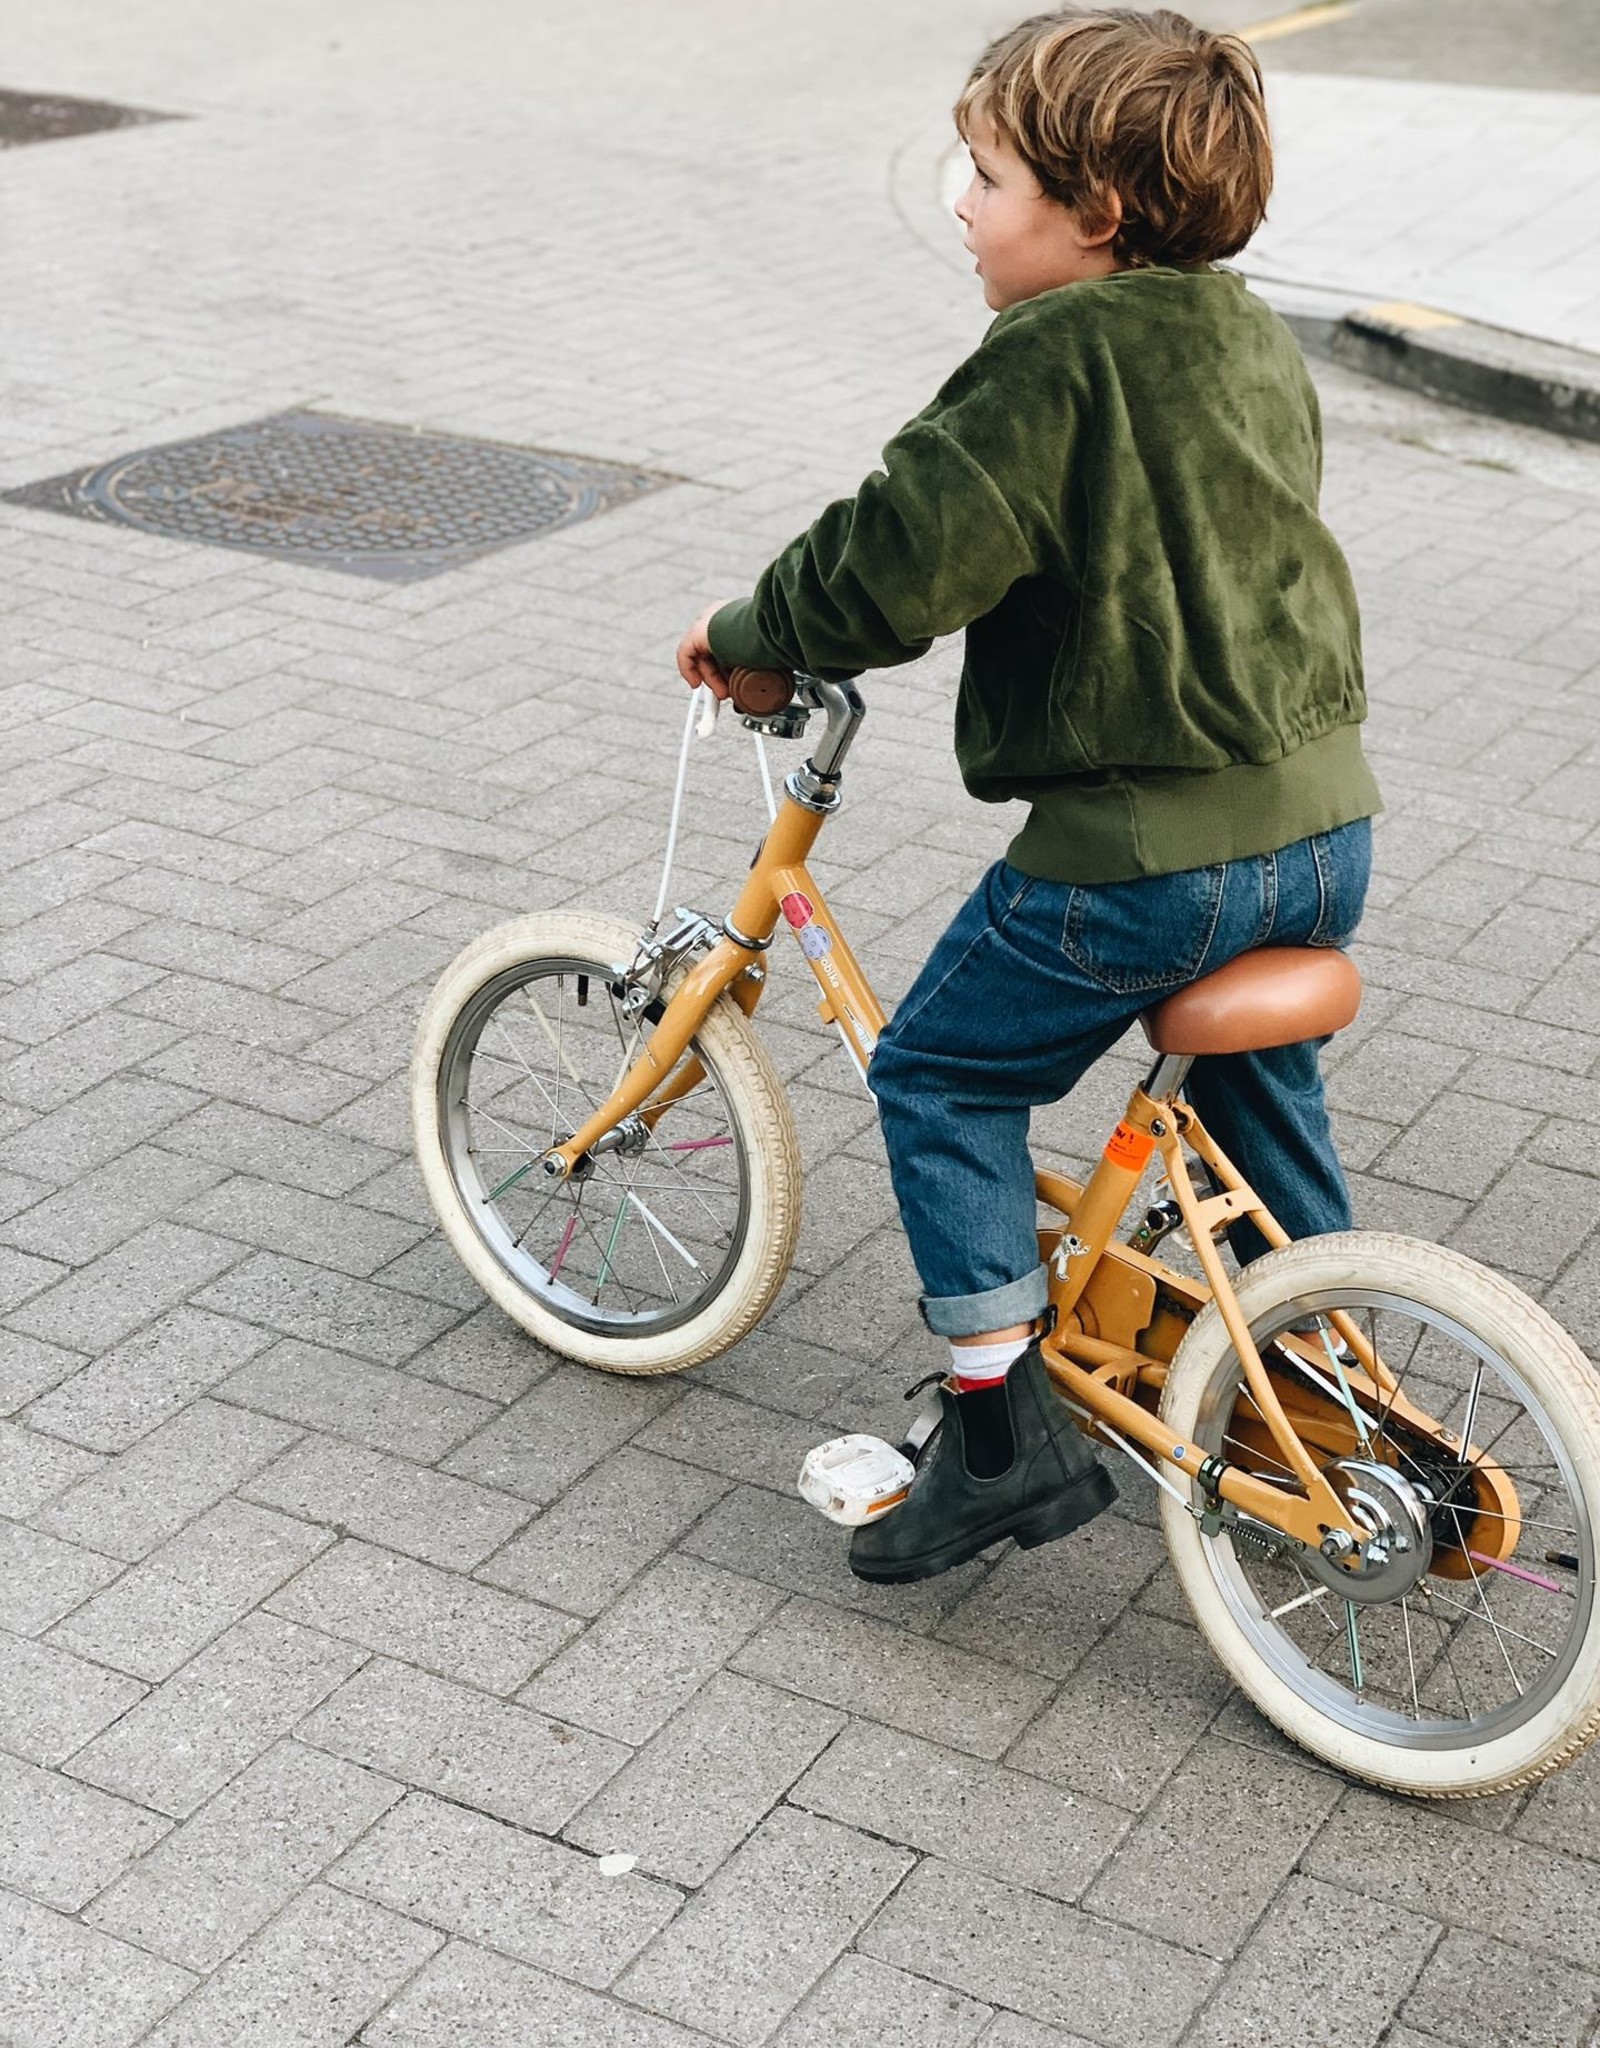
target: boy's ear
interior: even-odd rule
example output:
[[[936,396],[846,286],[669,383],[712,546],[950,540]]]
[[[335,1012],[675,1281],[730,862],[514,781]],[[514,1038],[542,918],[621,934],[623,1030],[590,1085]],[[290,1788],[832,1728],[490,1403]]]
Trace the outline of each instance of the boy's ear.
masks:
[[[1102,248],[1113,242],[1123,226],[1124,210],[1120,195],[1111,187],[1095,203],[1078,209],[1078,227],[1080,238],[1086,248]]]

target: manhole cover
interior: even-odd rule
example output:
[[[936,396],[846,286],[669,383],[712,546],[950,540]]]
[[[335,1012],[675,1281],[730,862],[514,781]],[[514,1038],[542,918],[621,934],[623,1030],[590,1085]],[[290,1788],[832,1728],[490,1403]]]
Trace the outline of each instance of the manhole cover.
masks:
[[[0,149],[127,126],[147,124],[181,117],[86,99],[0,88]]]
[[[214,434],[146,449],[91,469],[5,492],[7,501],[138,528],[146,532],[394,581],[420,580],[557,527],[583,520],[676,479],[584,459],[294,410]]]

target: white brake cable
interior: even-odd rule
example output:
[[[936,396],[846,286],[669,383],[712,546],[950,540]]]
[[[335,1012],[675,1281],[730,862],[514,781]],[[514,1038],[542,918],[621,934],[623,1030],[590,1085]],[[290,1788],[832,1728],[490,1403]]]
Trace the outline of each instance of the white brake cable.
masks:
[[[686,785],[690,745],[695,737],[706,738],[714,729],[722,702],[702,686],[697,686],[690,694],[680,751],[662,875],[650,929],[658,928],[666,904]],[[753,735],[769,819],[776,820],[777,808],[774,787],[762,737],[759,732]]]
[[[1089,1411],[1076,1402],[1068,1401],[1074,1413],[1093,1421],[1097,1429],[1114,1443],[1159,1486],[1172,1496],[1186,1512],[1198,1519],[1200,1513],[1191,1500],[1122,1434],[1100,1417],[1092,1417]]]
[[[757,758],[762,779],[769,820],[774,821],[777,815],[777,808],[773,784],[762,736],[758,732],[753,734]]]
[[[658,927],[666,904],[686,782],[689,750],[699,720],[703,731],[715,718],[716,699],[707,692],[712,707],[707,720],[704,702],[697,701],[698,689],[690,692],[679,755],[677,774],[660,886],[650,927],[653,932]]]

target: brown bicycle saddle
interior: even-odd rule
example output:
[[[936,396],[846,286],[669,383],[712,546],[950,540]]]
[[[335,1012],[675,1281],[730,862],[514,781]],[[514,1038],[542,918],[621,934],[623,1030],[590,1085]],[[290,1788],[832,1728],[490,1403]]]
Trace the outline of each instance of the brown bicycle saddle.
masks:
[[[1303,946],[1262,948],[1241,954],[1227,965],[1191,983],[1141,1014],[1140,1022],[1153,1049],[1161,1054],[1200,1055],[1259,1050],[1329,1036],[1348,1025],[1358,1013],[1362,991],[1361,975],[1349,956],[1334,949]]]

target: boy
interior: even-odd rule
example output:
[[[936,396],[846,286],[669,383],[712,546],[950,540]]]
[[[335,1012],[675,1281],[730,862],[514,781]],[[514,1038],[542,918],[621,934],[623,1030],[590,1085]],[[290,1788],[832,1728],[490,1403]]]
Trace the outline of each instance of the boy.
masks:
[[[964,781],[980,801],[1027,800],[1028,820],[941,940],[884,1034],[869,1072],[929,1327],[951,1345],[943,1424],[903,1506],[854,1533],[850,1565],[862,1578],[898,1582],[946,1571],[1008,1535],[1028,1546],[1065,1534],[1110,1503],[1115,1490],[1047,1377],[1035,1338],[1047,1291],[1036,1243],[1029,1110],[1066,1093],[1144,1007],[1255,945],[1344,943],[1362,911],[1378,794],[1360,748],[1364,704],[1355,598],[1343,556],[1317,515],[1321,436],[1316,398],[1297,347],[1276,316],[1215,262],[1240,250],[1263,219],[1272,163],[1260,72],[1247,45],[1169,14],[1114,9],[1033,16],[985,52],[954,111],[973,158],[973,181],[956,207],[995,319],[980,347],[885,451],[885,469],[824,514],[765,571],[749,600],[711,608],[679,644],[680,673],[724,696],[730,667],[787,667],[835,677],[915,658],[940,634],[967,628],[955,737]],[[1197,1061],[1187,1087],[1205,1121],[1294,1237],[1350,1227],[1349,1196],[1330,1140],[1315,1045]]]

